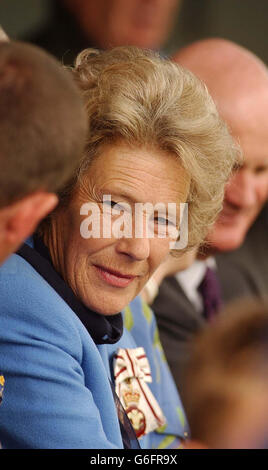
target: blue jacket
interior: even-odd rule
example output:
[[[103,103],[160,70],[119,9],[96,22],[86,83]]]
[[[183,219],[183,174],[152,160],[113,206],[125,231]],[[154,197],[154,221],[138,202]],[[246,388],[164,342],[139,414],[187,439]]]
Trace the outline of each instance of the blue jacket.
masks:
[[[13,255],[0,269],[0,372],[5,378],[3,401],[0,407],[0,441],[3,448],[53,448],[88,449],[123,448],[122,440],[112,392],[109,380],[111,376],[111,359],[119,347],[128,348],[144,347],[151,367],[153,382],[149,385],[167,419],[167,424],[156,432],[152,432],[140,439],[141,448],[152,448],[179,447],[181,442],[178,436],[184,436],[188,429],[181,403],[162,351],[154,316],[151,310],[137,297],[124,311],[125,328],[121,339],[115,344],[106,344],[96,345],[83,324],[67,304],[27,261],[17,255]]]

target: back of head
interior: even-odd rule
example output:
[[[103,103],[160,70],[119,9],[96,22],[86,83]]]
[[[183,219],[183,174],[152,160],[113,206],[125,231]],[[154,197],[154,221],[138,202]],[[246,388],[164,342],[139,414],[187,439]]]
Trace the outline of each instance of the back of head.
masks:
[[[190,70],[206,83],[210,93],[217,104],[221,114],[227,121],[230,126],[236,118],[244,118],[243,113],[250,111],[253,109],[245,106],[253,105],[256,99],[262,92],[267,95],[268,81],[268,77],[267,68],[263,62],[251,52],[243,47],[228,40],[217,38],[211,38],[197,41],[183,48],[174,56],[174,60]]]
[[[267,446],[268,438],[267,413],[268,369],[267,361],[268,353],[268,304],[249,299],[237,301],[227,307],[215,323],[207,326],[193,342],[191,353],[185,376],[184,402],[190,425],[193,440],[203,443],[211,447],[229,448],[260,447]]]
[[[0,178],[0,207],[6,206],[19,199],[37,190],[56,192],[71,176],[83,151],[87,126],[85,114],[80,94],[76,87],[70,74],[52,57],[37,47],[18,42],[1,42],[0,47],[0,163],[1,167]]]

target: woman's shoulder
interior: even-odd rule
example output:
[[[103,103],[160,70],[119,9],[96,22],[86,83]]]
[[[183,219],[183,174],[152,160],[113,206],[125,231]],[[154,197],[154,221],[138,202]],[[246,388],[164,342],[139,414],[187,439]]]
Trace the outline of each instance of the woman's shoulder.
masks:
[[[4,297],[8,302],[20,304],[24,303],[28,305],[36,299],[46,295],[45,302],[47,302],[54,297],[53,294],[54,290],[36,270],[27,261],[17,254],[13,254],[0,268],[0,303]]]
[[[28,302],[32,296],[33,297],[38,294],[39,289],[42,289],[43,285],[45,288],[45,282],[42,278],[29,263],[20,256],[14,253],[0,268],[0,299],[8,296],[9,302],[23,301],[27,296]]]
[[[1,330],[6,329],[6,335],[10,332],[20,331],[26,333],[35,331],[45,339],[55,335],[63,337],[75,337],[80,337],[79,325],[76,316],[72,310],[53,288],[27,261],[17,254],[13,254],[0,268],[0,316]]]

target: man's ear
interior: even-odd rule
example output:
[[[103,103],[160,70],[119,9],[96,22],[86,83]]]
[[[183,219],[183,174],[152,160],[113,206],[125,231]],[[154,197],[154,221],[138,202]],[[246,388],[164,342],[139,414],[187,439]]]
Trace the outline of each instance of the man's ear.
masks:
[[[41,220],[57,206],[58,197],[54,194],[43,192],[36,192],[36,193],[29,195],[7,207],[0,209],[0,229],[1,251],[5,251],[9,254],[17,249],[24,240],[32,234]]]

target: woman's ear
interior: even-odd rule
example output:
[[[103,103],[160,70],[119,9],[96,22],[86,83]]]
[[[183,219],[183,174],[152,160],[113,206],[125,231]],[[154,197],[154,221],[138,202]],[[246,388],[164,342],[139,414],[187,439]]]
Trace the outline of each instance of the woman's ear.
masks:
[[[54,209],[58,202],[58,197],[54,194],[43,192],[38,192],[29,195],[7,207],[0,209],[0,262],[18,248],[24,240],[32,234],[41,220]]]

